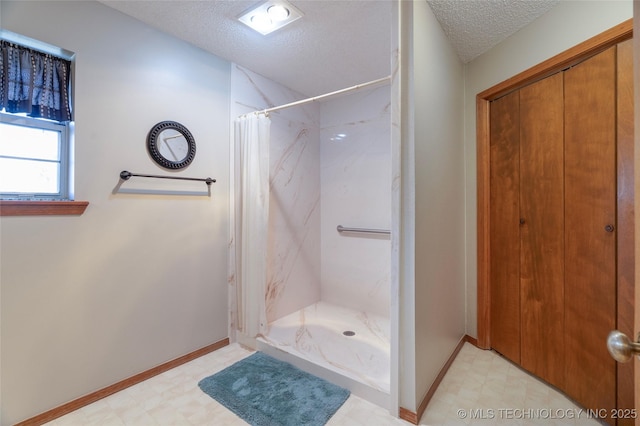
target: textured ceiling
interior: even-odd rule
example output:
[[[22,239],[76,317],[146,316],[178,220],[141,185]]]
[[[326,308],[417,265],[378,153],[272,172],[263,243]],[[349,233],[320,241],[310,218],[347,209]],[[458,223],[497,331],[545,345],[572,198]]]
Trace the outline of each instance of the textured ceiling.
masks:
[[[463,0],[427,0],[447,36],[456,50],[461,60],[466,63],[487,51],[533,21],[556,5],[560,0],[479,0],[475,1]]]
[[[284,28],[264,36],[250,29],[236,19],[240,14],[261,1],[176,1],[154,1],[104,0],[103,3],[232,62],[236,63],[308,96],[314,96],[364,82],[388,76],[390,72],[391,1],[290,1],[304,13],[303,17]]]
[[[264,37],[236,20],[240,14],[261,1],[229,0],[174,0],[170,1],[100,0],[104,4],[133,17],[151,26],[191,43],[220,57],[248,68],[307,96],[315,96],[390,75],[391,8],[393,0],[298,0],[291,1],[305,16],[290,25]],[[553,7],[559,0],[427,0],[462,60],[466,62],[481,54]]]

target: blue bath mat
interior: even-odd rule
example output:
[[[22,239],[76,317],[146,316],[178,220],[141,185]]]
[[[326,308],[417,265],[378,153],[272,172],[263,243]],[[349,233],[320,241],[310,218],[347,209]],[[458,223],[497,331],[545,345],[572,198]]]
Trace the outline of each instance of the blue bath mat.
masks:
[[[261,352],[257,352],[219,372],[202,380],[198,384],[203,391],[253,426],[324,426],[350,395],[349,391],[299,369],[290,364],[275,359]]]

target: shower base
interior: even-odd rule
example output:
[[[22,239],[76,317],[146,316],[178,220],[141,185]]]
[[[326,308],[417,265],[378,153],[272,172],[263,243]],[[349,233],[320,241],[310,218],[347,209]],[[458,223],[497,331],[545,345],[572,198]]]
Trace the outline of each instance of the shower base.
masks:
[[[390,388],[390,323],[388,318],[356,311],[323,302],[318,302],[273,322],[269,326],[268,334],[257,339],[258,349],[295,365],[299,368],[324,378],[348,389],[353,393],[380,406],[388,408]]]

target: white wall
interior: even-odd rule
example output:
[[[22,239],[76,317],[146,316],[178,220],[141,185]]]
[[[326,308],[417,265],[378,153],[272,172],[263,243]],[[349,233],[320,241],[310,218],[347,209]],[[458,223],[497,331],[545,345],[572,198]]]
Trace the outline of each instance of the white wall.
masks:
[[[464,334],[464,191],[463,110],[464,94],[463,67],[426,2],[403,2],[400,14],[400,78],[402,82],[402,117],[400,126],[402,130],[401,215],[403,234],[400,274],[400,362],[401,372],[399,406],[414,412]]]
[[[478,93],[584,41],[632,17],[632,0],[618,1],[605,1],[560,1],[558,5],[529,25],[486,53],[466,65],[465,74],[465,121],[466,205],[466,257],[467,318],[466,333],[477,338],[477,232],[476,141],[475,98]]]
[[[2,1],[2,28],[75,52],[75,116],[76,120],[75,159],[76,199],[91,202],[83,216],[4,217],[0,219],[2,374],[1,424],[12,424],[227,337],[227,292],[226,273],[228,226],[229,95],[230,63],[161,33],[96,2]],[[149,128],[162,120],[175,120],[187,126],[195,137],[198,151],[192,165],[174,175],[217,178],[209,196],[112,193],[123,169],[138,173],[171,174],[152,163],[144,146]],[[133,179],[123,184],[122,189],[206,191],[204,183]]]
[[[374,89],[359,91],[323,102],[321,106],[320,156],[321,172],[321,245],[322,249],[321,270],[321,300],[358,311],[389,317],[390,301],[390,236],[358,233],[337,233],[336,226],[384,229],[391,229],[391,203],[390,98],[389,85]]]

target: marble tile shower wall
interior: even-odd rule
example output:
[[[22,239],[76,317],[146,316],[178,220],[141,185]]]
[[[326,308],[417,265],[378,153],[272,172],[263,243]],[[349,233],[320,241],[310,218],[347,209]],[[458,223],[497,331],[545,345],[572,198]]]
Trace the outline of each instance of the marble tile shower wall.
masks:
[[[270,170],[271,187],[270,202],[267,292],[267,320],[271,322],[321,300],[347,307],[385,316],[389,315],[389,283],[390,243],[388,238],[364,238],[360,236],[340,236],[335,229],[338,225],[389,229],[391,220],[390,100],[389,87],[385,86],[320,103],[311,103],[271,113]],[[298,100],[307,97],[235,64],[232,70],[232,117]],[[235,295],[235,282],[231,270],[229,274],[230,293]],[[235,329],[235,312],[231,309],[231,329]]]
[[[267,318],[269,322],[301,309],[320,300],[320,184],[319,105],[312,103],[271,113],[270,166],[271,192],[270,196],[267,287]],[[246,113],[292,102],[306,97],[244,68],[234,65],[232,71],[232,101],[231,112],[233,118]],[[231,271],[229,276],[231,294],[235,294],[235,283]],[[234,328],[235,313],[231,311],[231,328]]]
[[[321,106],[321,182],[322,260],[321,264],[322,300],[356,310],[389,317],[390,303],[390,275],[391,245],[389,236],[376,236],[364,234],[339,234],[336,230],[337,226],[387,229],[391,228],[391,148],[390,87],[386,85],[375,89],[363,90],[323,102]]]

